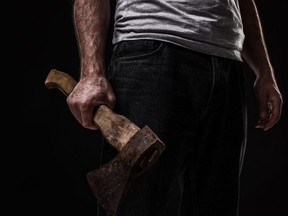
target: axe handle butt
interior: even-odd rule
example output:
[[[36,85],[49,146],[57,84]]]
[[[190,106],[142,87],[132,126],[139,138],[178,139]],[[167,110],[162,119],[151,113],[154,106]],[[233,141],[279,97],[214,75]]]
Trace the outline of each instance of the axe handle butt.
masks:
[[[140,130],[137,126],[124,116],[116,114],[110,109],[104,105],[100,105],[94,115],[93,119],[95,123],[101,132],[104,137],[116,150],[121,151],[126,144],[134,134]],[[67,96],[72,92],[74,88],[77,83],[71,76],[64,72],[55,69],[51,69],[45,81],[45,86],[50,89],[57,88],[63,92]]]
[[[55,69],[51,69],[45,81],[45,86],[50,89],[54,88],[58,88],[60,90],[67,96],[72,92],[77,83],[71,76],[65,73]]]

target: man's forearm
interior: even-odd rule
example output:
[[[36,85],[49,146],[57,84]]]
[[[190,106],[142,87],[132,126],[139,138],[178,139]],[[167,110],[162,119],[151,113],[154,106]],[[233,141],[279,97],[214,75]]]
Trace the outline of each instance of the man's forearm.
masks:
[[[263,77],[270,78],[274,79],[273,69],[269,58],[267,48],[265,43],[261,24],[259,16],[254,0],[239,0],[244,29],[245,37],[244,45],[242,53],[244,59],[251,68],[255,73],[257,77]]]
[[[93,75],[104,75],[105,67],[105,57],[106,41],[110,18],[110,0],[74,0],[73,11],[74,25],[77,42],[78,43],[81,71],[81,77],[85,77]]]

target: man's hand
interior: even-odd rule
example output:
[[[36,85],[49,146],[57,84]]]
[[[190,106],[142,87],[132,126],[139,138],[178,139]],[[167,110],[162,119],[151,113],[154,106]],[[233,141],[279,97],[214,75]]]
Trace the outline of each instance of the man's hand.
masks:
[[[112,110],[115,104],[115,96],[109,82],[105,77],[101,76],[90,76],[81,79],[77,84],[74,89],[71,93],[67,98],[67,103],[71,112],[80,124],[84,127],[93,130],[97,130],[97,126],[93,123],[93,117],[98,106],[104,104]]]
[[[256,124],[256,128],[260,128],[264,130],[265,131],[271,128],[277,123],[280,118],[282,109],[282,102],[283,104],[282,96],[277,85],[273,79],[257,78],[254,84],[254,87],[255,93],[258,99],[259,107],[259,114],[260,118]]]

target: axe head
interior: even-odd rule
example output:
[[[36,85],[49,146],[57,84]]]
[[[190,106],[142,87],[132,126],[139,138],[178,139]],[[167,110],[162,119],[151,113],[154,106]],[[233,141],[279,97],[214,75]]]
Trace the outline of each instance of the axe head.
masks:
[[[97,110],[93,119],[101,131],[106,140],[119,152],[117,156],[108,163],[91,172],[87,173],[87,180],[93,192],[97,199],[102,205],[107,212],[114,216],[116,216],[119,207],[130,185],[134,179],[144,172],[155,163],[165,148],[165,146],[153,131],[147,126],[140,129],[128,119],[123,116],[118,115],[112,112],[109,108],[102,104]],[[48,88],[59,88],[65,95],[69,95],[72,91],[77,83],[71,76],[63,72],[53,69],[50,72],[46,79],[45,84]]]
[[[144,172],[155,163],[165,148],[165,146],[153,131],[147,126],[145,126],[131,137],[127,143],[114,159],[103,165],[97,169],[87,173],[87,179],[91,189],[99,202],[107,212],[113,216],[117,216],[117,211],[123,200],[130,185],[132,184],[133,180]]]

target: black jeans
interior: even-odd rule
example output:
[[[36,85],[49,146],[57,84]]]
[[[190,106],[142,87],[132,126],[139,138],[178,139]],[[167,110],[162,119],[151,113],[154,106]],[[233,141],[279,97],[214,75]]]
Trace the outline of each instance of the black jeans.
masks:
[[[165,42],[147,40],[121,42],[115,45],[108,75],[116,96],[116,103],[115,112],[124,115],[141,128],[147,124],[166,145],[166,149],[153,167],[135,180],[131,186],[119,211],[119,216],[236,216],[238,211],[239,193],[239,180],[246,142],[246,109],[244,79],[241,62],[196,52]],[[103,143],[103,164],[112,159],[117,153],[109,144]],[[99,205],[99,215],[106,215]]]

